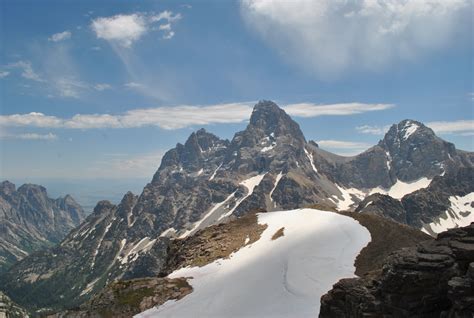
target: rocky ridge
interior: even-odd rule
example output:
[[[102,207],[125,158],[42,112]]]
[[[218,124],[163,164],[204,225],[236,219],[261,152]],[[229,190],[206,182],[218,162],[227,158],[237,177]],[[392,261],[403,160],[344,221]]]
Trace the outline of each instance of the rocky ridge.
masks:
[[[0,185],[0,272],[4,271],[15,262],[35,251],[49,247],[61,241],[69,231],[80,224],[84,218],[84,212],[80,205],[69,195],[56,199],[49,198],[46,189],[42,186],[31,184],[25,184],[16,189],[15,185],[8,181],[3,181]]]
[[[387,258],[380,273],[360,278],[343,279],[334,285],[332,290],[322,297],[320,317],[472,317],[474,313],[474,222],[469,226],[451,230],[439,234],[437,239],[422,242],[416,247],[406,248],[394,253]]]

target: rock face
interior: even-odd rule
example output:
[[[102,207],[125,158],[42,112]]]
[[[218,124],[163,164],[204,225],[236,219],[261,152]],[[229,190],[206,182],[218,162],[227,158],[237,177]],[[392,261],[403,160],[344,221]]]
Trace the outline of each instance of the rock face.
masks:
[[[160,167],[138,197],[128,192],[118,206],[105,201],[98,203],[92,215],[54,248],[28,257],[14,266],[11,270],[0,278],[0,282],[11,297],[32,310],[44,308],[61,309],[76,306],[86,301],[112,281],[119,279],[132,279],[159,275],[164,267],[170,238],[185,238],[204,228],[256,210],[274,211],[303,207],[317,204],[341,209],[361,200],[374,187],[388,188],[398,180],[413,181],[403,174],[403,161],[407,165],[425,165],[410,157],[412,141],[418,140],[413,145],[423,146],[424,137],[442,143],[430,151],[445,153],[444,145],[449,148],[449,155],[432,155],[442,161],[433,163],[434,167],[426,171],[428,178],[453,166],[473,165],[470,161],[472,154],[461,152],[419,129],[406,138],[380,144],[357,156],[348,158],[335,155],[320,149],[315,142],[307,142],[297,123],[273,102],[262,101],[255,105],[248,125],[244,131],[236,133],[231,141],[221,139],[203,129],[191,134],[185,144],[178,144],[164,155]],[[401,163],[390,165],[392,156]],[[401,150],[391,144],[399,144]]]
[[[37,250],[51,246],[61,241],[69,231],[80,224],[84,218],[84,212],[78,203],[69,195],[55,200],[48,197],[46,190],[43,186],[31,184],[25,184],[17,189],[14,184],[9,181],[0,182],[0,272],[5,270],[15,262]]]
[[[335,284],[330,292],[322,297],[320,317],[472,317],[474,310],[474,223],[467,227],[450,230],[440,234],[436,240],[431,240],[421,243],[415,248],[407,248],[396,252],[387,258],[380,274],[362,278],[344,279]]]
[[[428,233],[432,235],[436,234],[428,224],[435,222],[442,222],[444,218],[450,217],[451,197],[465,197],[474,192],[474,168],[470,167],[462,167],[457,169],[453,169],[442,176],[436,176],[427,188],[421,189],[406,195],[400,200],[396,200],[386,195],[378,194],[374,194],[367,197],[359,204],[355,211],[361,213],[366,213],[384,216],[419,229],[423,229]],[[454,215],[455,222],[461,222],[463,218],[467,220],[474,220],[474,214],[469,212],[474,204],[474,198],[466,202],[467,205],[459,215]]]

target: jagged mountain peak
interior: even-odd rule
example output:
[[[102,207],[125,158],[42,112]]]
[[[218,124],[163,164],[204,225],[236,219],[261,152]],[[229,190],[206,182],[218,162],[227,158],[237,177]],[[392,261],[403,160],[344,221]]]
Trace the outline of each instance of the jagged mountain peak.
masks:
[[[401,121],[397,124],[392,125],[389,130],[385,135],[383,140],[385,144],[400,144],[404,143],[409,142],[409,143],[416,139],[424,139],[431,140],[437,138],[433,130],[422,123],[418,121],[410,119],[406,119]]]
[[[392,126],[378,145],[386,152],[388,163],[392,168],[395,173],[396,178],[405,181],[412,181],[424,177],[431,178],[444,172],[456,161],[457,154],[454,144],[445,141],[437,136],[432,129],[418,121],[410,119],[406,119]]]
[[[47,196],[47,192],[46,188],[40,185],[27,183],[28,184],[23,184],[23,185],[19,187],[17,191],[23,194],[28,195],[42,195]]]
[[[274,102],[266,100],[261,100],[254,107],[247,130],[260,130],[264,132],[264,134],[269,135],[273,134],[273,136],[290,135],[296,139],[305,140],[304,136],[298,124],[281,108]]]
[[[6,180],[0,183],[0,193],[2,194],[9,195],[16,191],[16,187],[15,184],[7,180]]]

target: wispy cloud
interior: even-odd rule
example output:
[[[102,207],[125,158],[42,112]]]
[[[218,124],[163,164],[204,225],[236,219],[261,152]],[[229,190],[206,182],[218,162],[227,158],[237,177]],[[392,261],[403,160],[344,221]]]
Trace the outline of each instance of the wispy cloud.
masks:
[[[72,33],[71,32],[66,30],[66,31],[54,34],[50,37],[48,39],[49,41],[54,42],[58,42],[66,40],[71,38]]]
[[[93,87],[94,89],[98,91],[102,91],[107,90],[112,88],[113,87],[109,84],[105,83],[98,83],[100,84],[95,84]]]
[[[218,104],[203,106],[184,105],[180,106],[142,109],[133,109],[119,115],[103,114],[77,114],[70,118],[61,118],[36,112],[25,114],[0,115],[0,126],[22,126],[80,129],[107,128],[126,128],[150,126],[155,126],[170,130],[199,125],[238,123],[246,121],[251,116],[253,102],[241,102],[237,103]],[[382,104],[366,104],[356,103],[320,105],[306,103],[304,104],[290,104],[283,108],[290,114],[297,117],[313,117],[331,115],[348,115],[357,114],[369,111],[384,110],[393,106]]]
[[[262,37],[264,41],[277,49],[285,59],[324,78],[336,76],[351,69],[377,70],[398,60],[411,60],[437,49],[448,47],[453,40],[453,33],[461,28],[469,28],[470,19],[470,0],[442,0],[420,1],[393,0],[389,1],[368,1],[358,0],[354,1],[302,0],[285,1],[277,0],[241,0],[242,14],[250,29]]]
[[[38,74],[33,70],[32,63],[29,61],[25,61],[21,60],[14,63],[6,64],[5,68],[17,69],[21,70],[21,76],[26,79],[35,81],[40,82],[45,82],[45,80]]]
[[[289,105],[284,108],[287,113],[294,116],[303,117],[314,117],[328,115],[347,115],[358,114],[367,112],[376,111],[386,110],[394,107],[396,105],[390,104],[376,104],[354,103],[328,104],[330,105],[319,105],[311,103],[301,103]]]
[[[349,141],[333,140],[319,140],[317,142],[320,147],[331,150],[340,155],[349,156],[355,155],[362,152],[372,146],[366,143],[360,142]]]
[[[175,34],[172,30],[172,24],[181,19],[181,14],[174,14],[170,11],[164,11],[157,14],[146,13],[136,13],[127,15],[121,14],[109,17],[100,17],[93,20],[91,24],[91,28],[96,33],[97,38],[104,39],[112,43],[116,43],[125,48],[130,48],[134,42],[138,41],[141,38],[148,32],[156,30],[163,32],[163,38],[170,38]],[[163,21],[167,22],[155,28],[154,25]]]
[[[8,76],[10,73],[9,71],[0,71],[0,78],[4,78]]]
[[[459,120],[455,121],[438,121],[428,122],[426,125],[431,128],[437,133],[442,134],[470,134],[474,133],[474,120]]]
[[[55,140],[59,138],[56,134],[50,132],[50,133],[45,134],[31,133],[11,134],[7,133],[1,133],[0,135],[0,139],[9,139],[30,140]]]
[[[390,126],[391,125],[381,126],[363,125],[361,126],[357,126],[356,129],[359,133],[377,135],[381,135],[385,133],[389,130]]]

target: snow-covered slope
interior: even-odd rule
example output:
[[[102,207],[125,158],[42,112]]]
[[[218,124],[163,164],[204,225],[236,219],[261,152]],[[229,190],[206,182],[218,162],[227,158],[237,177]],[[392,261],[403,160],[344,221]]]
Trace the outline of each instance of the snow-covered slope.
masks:
[[[440,233],[449,229],[454,228],[468,226],[472,222],[474,222],[474,192],[473,192],[461,197],[456,196],[452,196],[449,198],[451,206],[439,219],[431,223],[424,225],[421,230],[426,233],[430,235]]]
[[[388,195],[396,199],[400,199],[406,195],[414,192],[420,189],[427,188],[430,184],[432,180],[424,177],[415,181],[409,182],[405,182],[398,180],[392,187],[388,189],[384,189],[379,187],[372,189],[369,194],[379,193]]]
[[[244,247],[227,259],[221,259],[203,267],[183,268],[172,273],[169,277],[190,277],[189,282],[195,290],[191,294],[178,301],[169,301],[159,307],[141,313],[136,317],[318,317],[320,297],[330,289],[332,285],[341,278],[354,276],[354,261],[360,250],[370,242],[370,235],[367,229],[351,218],[331,212],[309,209],[296,210],[258,214],[259,223],[269,225],[258,241]],[[272,241],[273,235],[283,227],[284,235]]]

